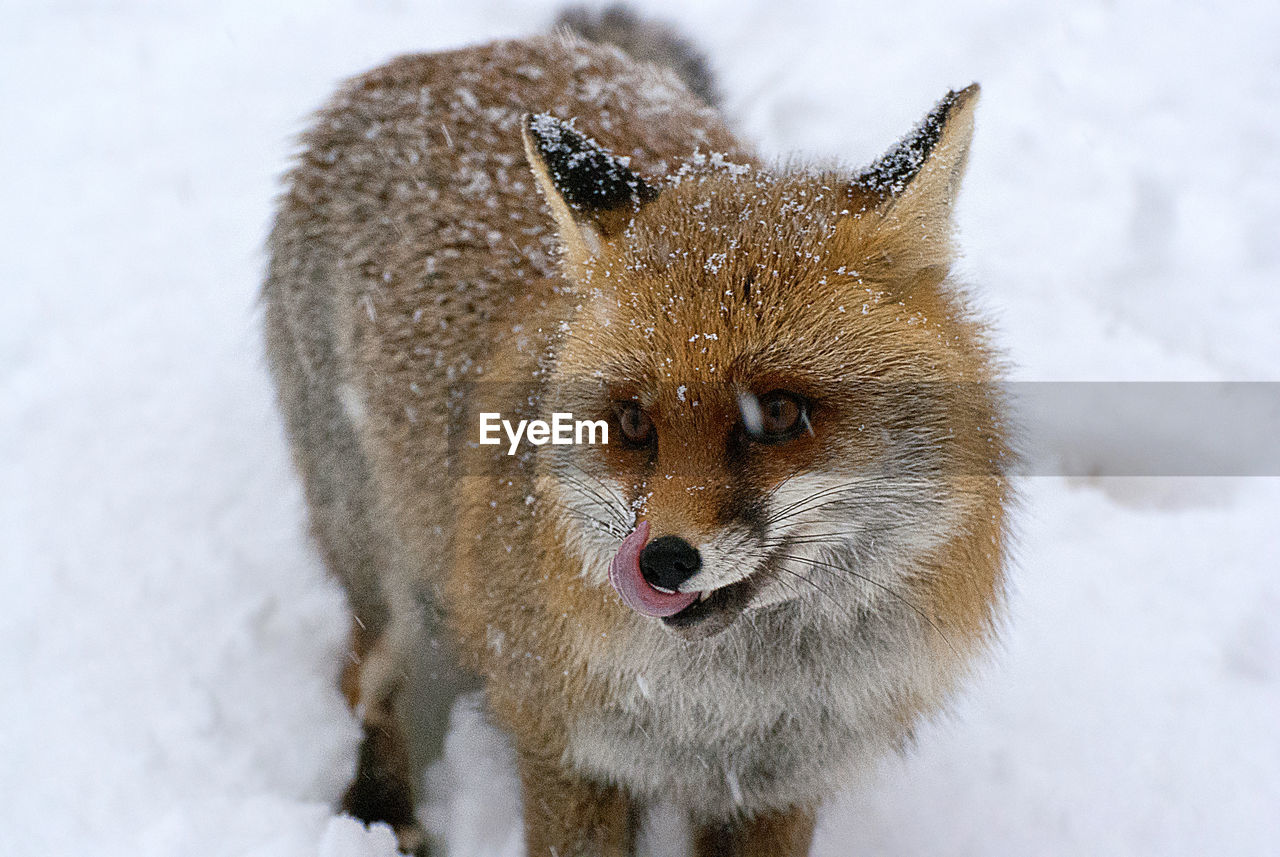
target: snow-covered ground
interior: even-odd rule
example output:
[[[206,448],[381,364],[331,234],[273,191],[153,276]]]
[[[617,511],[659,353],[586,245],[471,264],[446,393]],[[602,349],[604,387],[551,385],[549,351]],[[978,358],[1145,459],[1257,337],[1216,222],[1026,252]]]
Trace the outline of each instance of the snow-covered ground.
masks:
[[[358,731],[333,685],[345,628],[342,599],[304,536],[303,511],[260,357],[255,301],[273,192],[303,118],[344,77],[393,55],[540,30],[555,5],[505,2],[225,3],[64,0],[0,8],[0,307],[0,855],[391,856],[391,834],[335,816],[332,807],[352,769]],[[864,162],[902,133],[947,89],[980,79],[986,91],[960,220],[969,270],[1024,380],[1280,380],[1280,11],[1273,4],[926,2],[662,2],[653,7],[699,38],[720,72],[729,114],[766,151]],[[948,720],[926,727],[908,759],[893,759],[826,809],[815,855],[1265,855],[1280,845],[1280,479],[1090,480],[1038,477],[1026,480],[1015,594],[1003,647]],[[462,709],[424,814],[461,855],[518,855],[518,797],[505,751],[471,709]],[[673,854],[670,836],[657,836],[655,853]]]

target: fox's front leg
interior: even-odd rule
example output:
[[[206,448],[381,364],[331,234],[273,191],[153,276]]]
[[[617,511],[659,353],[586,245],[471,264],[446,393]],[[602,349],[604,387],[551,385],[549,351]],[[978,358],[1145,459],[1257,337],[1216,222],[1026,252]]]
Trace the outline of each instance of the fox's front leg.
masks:
[[[620,789],[587,781],[549,761],[522,754],[519,763],[521,778],[525,836],[527,857],[633,857],[638,827],[638,814],[632,800]]]
[[[427,849],[425,838],[415,816],[408,749],[404,726],[397,702],[402,684],[398,662],[401,654],[393,649],[391,634],[370,634],[357,619],[352,628],[350,656],[342,675],[342,689],[350,706],[360,715],[364,735],[359,753],[356,773],[343,798],[343,810],[366,823],[385,822],[394,829],[401,851],[410,854],[425,854]]]
[[[785,812],[769,813],[725,823],[699,826],[695,839],[694,857],[806,857],[811,845],[815,823],[815,814],[809,810],[794,808]]]

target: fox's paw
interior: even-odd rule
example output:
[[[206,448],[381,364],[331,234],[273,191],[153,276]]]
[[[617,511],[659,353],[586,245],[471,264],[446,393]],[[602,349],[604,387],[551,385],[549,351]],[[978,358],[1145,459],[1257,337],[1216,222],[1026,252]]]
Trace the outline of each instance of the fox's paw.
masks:
[[[342,810],[366,824],[381,822],[388,824],[395,833],[401,851],[415,857],[427,857],[430,853],[429,842],[415,815],[412,793],[400,744],[394,732],[366,724],[356,774],[342,799]]]
[[[429,857],[432,853],[427,836],[413,815],[411,805],[406,795],[402,796],[389,792],[386,783],[376,783],[365,777],[357,777],[348,789],[342,801],[343,811],[366,824],[385,823],[391,827],[396,837],[399,850],[403,853],[415,857]],[[406,805],[410,806],[407,813],[403,810]]]

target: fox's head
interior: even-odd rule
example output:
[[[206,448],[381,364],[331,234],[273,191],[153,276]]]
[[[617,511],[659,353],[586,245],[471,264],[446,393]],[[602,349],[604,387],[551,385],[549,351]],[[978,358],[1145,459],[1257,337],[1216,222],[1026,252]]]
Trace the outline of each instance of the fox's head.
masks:
[[[1006,452],[993,380],[993,360],[950,279],[953,258],[951,213],[969,150],[977,85],[947,95],[888,155],[860,172],[773,170],[698,154],[671,176],[645,177],[567,124],[545,115],[525,119],[525,150],[560,231],[564,275],[578,305],[557,346],[543,407],[610,424],[607,446],[547,449],[540,484],[587,576],[603,585],[607,576],[628,606],[690,639],[717,633],[745,612],[793,603],[853,613],[889,599],[918,599],[914,589],[922,576],[945,573],[946,544],[980,518],[998,515],[998,479]]]

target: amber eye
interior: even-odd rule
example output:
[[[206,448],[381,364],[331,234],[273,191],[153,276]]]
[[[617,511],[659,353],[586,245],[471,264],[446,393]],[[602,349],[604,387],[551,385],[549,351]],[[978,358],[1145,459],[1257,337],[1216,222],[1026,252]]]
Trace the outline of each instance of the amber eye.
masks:
[[[648,414],[635,402],[620,402],[615,405],[616,415],[623,437],[627,444],[634,446],[643,446],[650,443],[654,433],[654,426]]]
[[[775,443],[787,440],[804,431],[809,430],[808,405],[804,399],[790,392],[779,390],[765,395],[759,398],[760,424],[756,439],[764,442]]]

